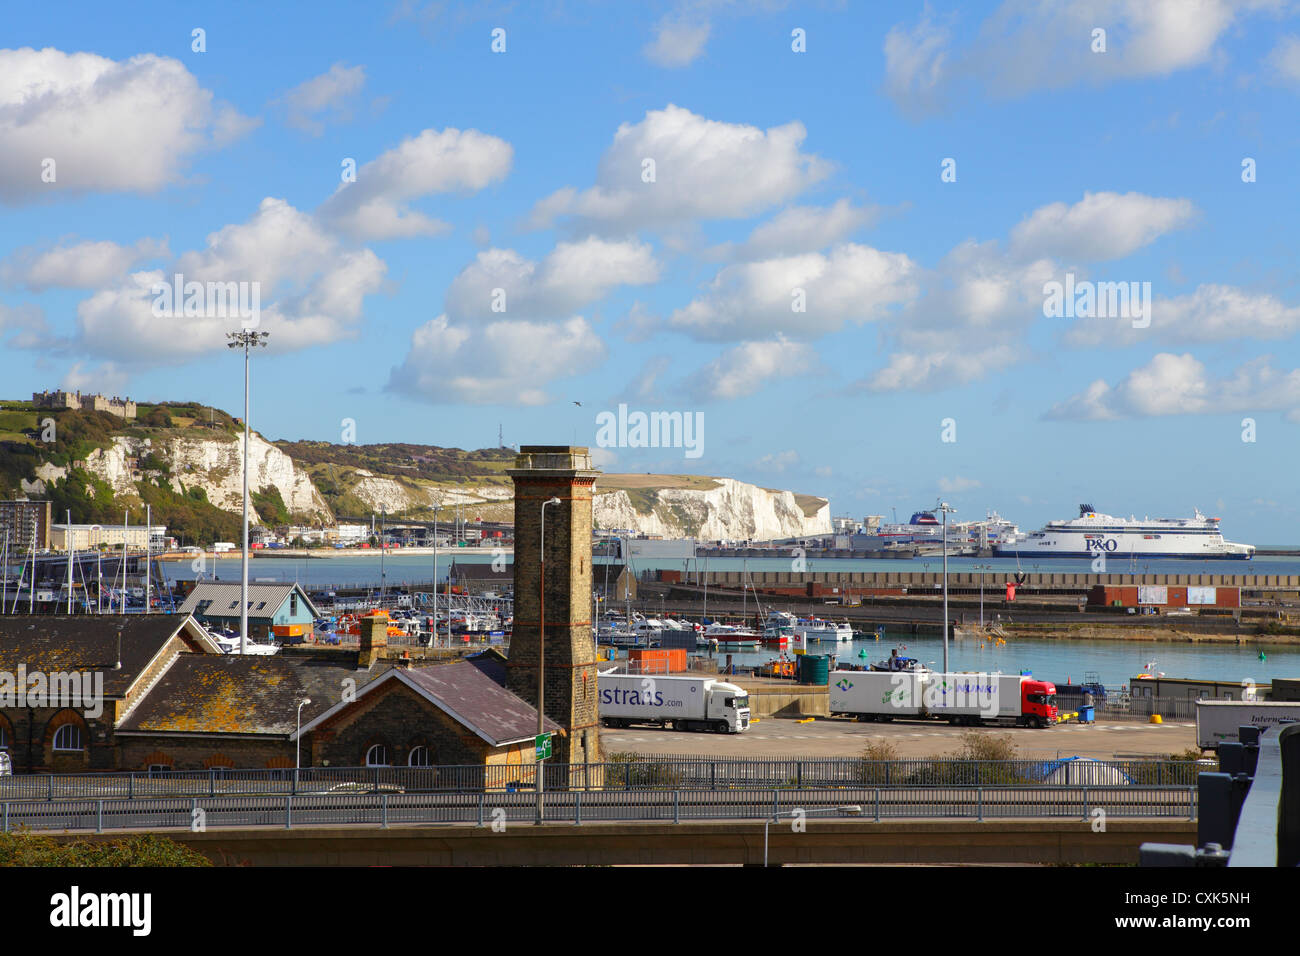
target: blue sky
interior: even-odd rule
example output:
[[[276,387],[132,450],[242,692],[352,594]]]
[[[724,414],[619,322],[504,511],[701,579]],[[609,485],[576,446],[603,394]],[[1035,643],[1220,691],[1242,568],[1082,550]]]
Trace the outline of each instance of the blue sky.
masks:
[[[966,518],[994,508],[1028,528],[1072,513],[1081,500],[1118,514],[1218,514],[1229,538],[1262,544],[1300,540],[1292,496],[1300,422],[1300,297],[1295,260],[1300,154],[1300,8],[1296,3],[1175,0],[907,5],[695,2],[646,3],[210,5],[132,4],[107,17],[95,3],[10,9],[0,50],[0,316],[6,397],[63,384],[150,400],[201,400],[239,413],[242,368],[221,338],[238,320],[153,314],[151,284],[182,270],[192,280],[258,282],[271,348],[255,360],[253,427],[272,438],[341,440],[343,419],[355,420],[357,442],[412,441],[473,448],[506,443],[596,442],[595,415],[616,408],[704,413],[704,455],[688,460],[681,449],[602,448],[606,470],[719,474],[830,497],[834,514],[907,513],[945,494]],[[1078,282],[1150,283],[1149,325],[1125,316],[1046,317],[1043,286],[1072,273]],[[356,162],[356,182],[340,181],[345,160]]]

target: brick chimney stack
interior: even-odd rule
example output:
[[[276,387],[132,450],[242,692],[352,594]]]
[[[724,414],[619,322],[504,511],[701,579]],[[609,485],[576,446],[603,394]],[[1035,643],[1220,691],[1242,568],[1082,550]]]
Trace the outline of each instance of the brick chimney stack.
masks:
[[[387,645],[387,630],[389,622],[386,613],[363,616],[360,620],[360,648],[358,660],[358,668],[369,669],[382,657]]]
[[[537,668],[542,646],[539,585],[542,503],[556,496],[561,502],[546,510],[545,692],[544,713],[564,728],[564,735],[553,741],[556,760],[572,763],[600,762],[596,676],[596,651],[592,623],[592,500],[598,472],[592,469],[588,447],[522,446],[509,473],[514,483],[514,624],[507,667],[507,688],[531,704],[538,704]]]

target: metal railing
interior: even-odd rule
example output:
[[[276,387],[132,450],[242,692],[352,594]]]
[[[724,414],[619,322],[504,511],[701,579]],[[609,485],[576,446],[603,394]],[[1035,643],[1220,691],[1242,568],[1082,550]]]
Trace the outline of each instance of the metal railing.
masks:
[[[675,755],[640,755],[600,764],[545,763],[545,790],[731,790],[751,788],[794,790],[872,786],[1195,786],[1197,773],[1209,768],[1193,761],[1138,759],[1105,760],[1039,759],[969,761],[955,758],[878,760],[851,758],[698,758]],[[0,776],[0,801],[56,801],[86,799],[137,799],[151,797],[216,797],[224,795],[299,795],[532,791],[536,775],[535,764],[407,767],[260,769]]]
[[[1098,809],[1113,817],[1196,819],[1197,804],[1195,787],[868,787],[796,791],[753,789],[746,790],[572,791],[545,794],[543,818],[546,822],[577,824],[608,821],[676,823],[699,820],[773,820],[801,809],[844,808],[845,817],[869,820],[936,818],[984,820],[1010,818],[1091,820]],[[0,802],[0,819],[4,833],[16,830],[103,831],[129,829],[177,829],[195,831],[225,827],[391,826],[395,825],[532,823],[537,821],[536,794],[515,792],[476,793],[251,795],[23,802]]]
[[[1258,756],[1252,780],[1237,822],[1228,866],[1260,866],[1293,867],[1300,865],[1300,726],[1281,725],[1263,730],[1258,739]]]

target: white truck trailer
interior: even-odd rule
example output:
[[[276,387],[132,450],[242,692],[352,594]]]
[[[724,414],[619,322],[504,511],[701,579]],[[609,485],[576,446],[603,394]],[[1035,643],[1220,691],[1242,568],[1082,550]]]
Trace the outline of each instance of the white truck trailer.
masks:
[[[612,670],[598,674],[599,712],[604,725],[612,727],[627,727],[634,723],[651,724],[683,730],[713,731],[720,733],[740,733],[748,729],[750,718],[747,692],[741,687],[708,677],[618,674]]]
[[[1045,727],[1055,723],[1059,717],[1054,684],[1029,677],[981,673],[942,673],[925,670],[896,672],[837,670],[829,674],[829,713],[855,716],[862,720],[939,719],[955,724],[974,724],[1011,721],[1019,725]]]
[[[1273,727],[1285,720],[1300,722],[1300,702],[1215,700],[1196,700],[1197,745],[1202,749],[1216,749],[1223,741],[1238,742],[1238,728],[1247,725],[1263,727]]]

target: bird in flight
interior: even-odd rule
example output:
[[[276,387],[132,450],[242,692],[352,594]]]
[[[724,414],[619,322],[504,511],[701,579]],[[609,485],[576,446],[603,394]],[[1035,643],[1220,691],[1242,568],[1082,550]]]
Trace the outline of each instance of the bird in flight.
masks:
[[[575,405],[581,407],[582,403],[578,401],[574,400],[573,403]]]

